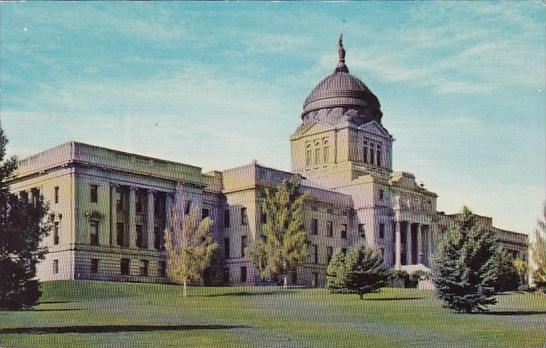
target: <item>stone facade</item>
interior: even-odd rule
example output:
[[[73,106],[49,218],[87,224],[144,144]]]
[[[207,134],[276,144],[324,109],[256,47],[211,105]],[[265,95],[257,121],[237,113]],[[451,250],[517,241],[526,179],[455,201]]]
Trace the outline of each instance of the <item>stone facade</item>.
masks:
[[[71,141],[20,161],[17,176],[10,184],[10,190],[24,197],[40,194],[49,202],[55,230],[42,242],[50,249],[45,260],[38,265],[38,277],[43,280],[72,279],[87,279],[148,282],[165,282],[165,254],[163,248],[163,230],[171,226],[170,212],[177,189],[181,188],[186,210],[210,217],[215,221],[213,234],[220,247],[215,263],[206,273],[206,280],[212,283],[260,283],[261,279],[251,261],[245,255],[245,248],[260,235],[263,222],[261,206],[266,188],[273,188],[294,173],[302,178],[302,190],[310,195],[304,209],[304,220],[310,244],[309,260],[290,276],[292,283],[308,286],[324,286],[326,268],[333,251],[364,243],[376,247],[382,252],[386,266],[409,271],[429,269],[436,242],[454,216],[436,211],[437,195],[418,183],[412,173],[393,171],[393,137],[381,123],[382,114],[377,97],[357,78],[350,74],[345,62],[345,51],[340,40],[340,60],[334,72],[317,85],[304,102],[301,124],[291,137],[292,173],[265,167],[256,162],[228,170],[203,173],[199,167],[104,148]],[[483,225],[494,230],[500,243],[515,256],[527,260],[527,235],[495,228],[490,217],[479,217]]]

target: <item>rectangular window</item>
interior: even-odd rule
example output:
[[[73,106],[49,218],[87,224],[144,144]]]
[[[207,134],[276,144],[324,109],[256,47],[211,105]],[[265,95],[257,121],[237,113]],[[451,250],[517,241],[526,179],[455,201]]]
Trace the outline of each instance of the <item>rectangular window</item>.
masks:
[[[311,221],[311,234],[317,235],[318,233],[318,219],[313,218]]]
[[[123,208],[123,196],[124,198],[123,192],[120,188],[116,189],[117,196],[116,201],[116,209],[118,214],[122,212]]]
[[[186,202],[185,200],[184,213],[184,214],[188,215],[189,214],[191,210],[192,202],[191,200],[187,200]]]
[[[135,192],[136,204],[136,213],[143,213],[144,209],[144,196],[142,190],[138,190]]]
[[[121,275],[129,275],[130,273],[130,259],[126,258],[122,258],[120,262],[120,271]]]
[[[139,225],[134,226],[136,227],[136,246],[139,248],[143,248],[144,246],[144,241],[143,226],[139,224]]]
[[[260,215],[260,220],[261,224],[266,224],[267,222],[267,214],[264,212],[263,211]]]
[[[323,163],[328,163],[329,159],[329,147],[324,147],[323,150]]]
[[[333,255],[333,247],[329,246],[327,248],[327,261],[329,264]]]
[[[381,148],[378,144],[377,149],[377,166],[381,167]]]
[[[247,245],[247,236],[242,236],[241,239],[241,257],[245,257],[246,255],[245,253]]]
[[[210,210],[207,208],[203,208],[202,211],[202,219],[204,219],[208,217],[209,217],[210,214]]]
[[[154,248],[158,250],[160,250],[162,246],[161,243],[161,231],[159,227],[155,225],[154,230]]]
[[[90,201],[93,203],[97,203],[98,201],[98,185],[90,185]]]
[[[54,245],[58,245],[59,244],[60,236],[60,228],[59,223],[60,222],[56,221],[53,226],[53,243]]]
[[[59,203],[59,188],[57,185],[54,189],[54,202],[55,204]]]
[[[224,268],[223,271],[223,280],[224,284],[228,284],[230,281],[230,275],[229,268]]]
[[[159,261],[158,266],[158,275],[161,277],[166,277],[166,262],[164,261]]]
[[[341,234],[341,238],[343,239],[347,239],[347,224],[342,224]]]
[[[116,226],[116,241],[118,246],[124,246],[124,223],[117,223]]]
[[[363,159],[364,163],[367,163],[368,161],[368,146],[366,141],[364,142],[363,155]]]
[[[242,207],[241,210],[241,224],[243,225],[247,225],[248,223],[247,209],[246,207]]]
[[[373,143],[370,143],[370,162],[372,165],[375,164],[374,154],[375,152],[374,153]]]
[[[225,259],[229,259],[230,257],[230,238],[225,238],[224,241],[224,257]]]
[[[95,274],[98,273],[99,263],[99,259],[91,259],[91,273]]]
[[[320,148],[316,148],[315,151],[315,164],[319,164],[320,162]]]
[[[224,212],[224,217],[223,221],[224,227],[230,227],[230,212],[227,208]]]
[[[383,200],[384,198],[384,191],[385,190],[381,189],[379,191],[379,200]]]
[[[312,163],[312,150],[308,148],[306,151],[306,166],[310,166]]]
[[[358,231],[359,235],[361,238],[365,238],[365,233],[364,224],[358,224]]]
[[[333,222],[331,221],[327,221],[327,236],[329,237],[333,237]]]
[[[242,283],[245,283],[247,280],[247,268],[243,266],[244,267],[240,267],[240,278]]]
[[[382,240],[384,239],[385,233],[385,225],[384,223],[380,223],[379,226],[379,239]]]
[[[91,221],[90,224],[90,244],[93,245],[99,245],[99,222],[97,221]]]
[[[139,275],[142,276],[148,276],[148,260],[140,260],[139,265]]]
[[[31,193],[32,203],[34,207],[36,207],[40,199],[40,190],[37,188],[33,188],[32,190],[31,188]]]
[[[59,266],[58,259],[54,259],[53,262],[53,273],[55,274],[59,273]]]
[[[310,258],[311,263],[316,264],[318,264],[318,247],[316,244],[312,244],[311,247]]]

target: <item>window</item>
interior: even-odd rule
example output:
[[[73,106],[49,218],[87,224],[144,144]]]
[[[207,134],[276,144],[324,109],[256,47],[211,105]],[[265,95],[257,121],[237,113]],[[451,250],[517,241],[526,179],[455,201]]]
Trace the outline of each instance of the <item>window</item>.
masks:
[[[99,245],[99,222],[97,221],[91,221],[90,224],[90,244],[93,245]]]
[[[119,188],[117,189],[116,190],[117,195],[116,204],[116,208],[118,215],[123,209],[123,193]]]
[[[148,276],[148,260],[140,260],[139,265],[139,275],[142,276]]]
[[[247,245],[247,236],[242,236],[241,239],[241,257],[246,257],[245,252]]]
[[[137,190],[135,194],[136,196],[136,213],[143,213],[144,209],[144,196],[142,191],[141,190]]]
[[[311,145],[307,145],[306,152],[306,166],[310,166],[312,163],[312,154]]]
[[[99,263],[99,259],[91,259],[91,273],[95,274],[98,273]]]
[[[98,185],[90,185],[90,201],[93,203],[97,203],[98,201]]]
[[[161,239],[161,232],[159,227],[155,225],[154,230],[154,248],[158,250],[159,250],[162,248]]]
[[[116,241],[118,246],[124,246],[124,224],[118,222],[116,225]]]
[[[262,212],[260,216],[260,220],[261,224],[266,224],[267,222],[267,214],[264,212]]]
[[[247,209],[246,207],[242,207],[241,210],[241,225],[247,225],[248,223]]]
[[[381,146],[379,145],[377,145],[377,166],[381,167]]]
[[[374,144],[370,142],[370,162],[372,165],[375,164],[374,155],[375,151],[374,153]]]
[[[204,219],[208,217],[209,217],[210,214],[210,210],[207,208],[203,208],[202,211],[202,219]]]
[[[311,263],[316,264],[318,264],[318,247],[316,244],[312,244],[311,246],[310,255],[310,259]]]
[[[122,258],[120,262],[120,269],[121,275],[129,275],[130,273],[130,259],[126,258]]]
[[[224,212],[224,217],[223,221],[224,227],[230,227],[230,212],[227,208]]]
[[[383,189],[379,189],[379,199],[382,200],[384,199],[384,191]]]
[[[347,224],[342,224],[341,234],[341,238],[343,239],[347,239]]]
[[[159,261],[158,264],[158,275],[161,277],[166,277],[166,262],[164,261]]]
[[[380,240],[384,240],[385,232],[385,225],[384,223],[380,223],[379,226],[379,238]]]
[[[224,257],[225,259],[229,259],[230,257],[230,240],[229,238],[225,238],[224,241]]]
[[[330,246],[328,246],[327,249],[327,262],[330,263],[333,253],[333,248]]]
[[[192,202],[191,200],[187,200],[186,202],[185,200],[184,213],[184,214],[188,215],[190,213],[191,209]]]
[[[230,282],[230,275],[229,268],[224,268],[223,273],[223,281],[226,285],[227,284]]]
[[[59,266],[58,259],[54,259],[53,262],[53,273],[55,274],[59,273]]]
[[[54,202],[55,204],[59,203],[59,188],[57,185],[54,189]]]
[[[318,233],[318,219],[313,218],[311,221],[311,233],[315,235],[319,234]]]
[[[358,231],[359,235],[361,238],[365,238],[365,231],[364,224],[358,224]]]
[[[143,238],[144,240],[143,230],[143,226],[139,224],[135,226],[136,228],[136,245],[138,248],[142,248],[144,247],[144,243]]]
[[[244,267],[240,267],[240,280],[243,284],[244,283],[247,281],[247,268],[243,266]]]
[[[345,255],[347,254],[347,248],[341,248],[341,252]]]
[[[367,163],[368,161],[368,142],[366,141],[364,141],[363,155],[363,159],[364,163]]]
[[[35,206],[36,207],[39,201],[40,197],[40,193],[39,189],[35,188],[32,188],[31,191],[31,197],[33,206]]]
[[[53,243],[54,245],[58,245],[59,244],[60,234],[60,230],[59,223],[60,222],[56,221],[53,226]]]
[[[315,148],[315,164],[319,164],[320,162],[320,148]]]
[[[327,236],[329,237],[333,237],[333,222],[331,221],[327,221]]]
[[[325,140],[323,143],[323,163],[328,163],[329,159],[329,150],[328,141]]]
[[[20,199],[24,204],[28,204],[28,200],[29,200],[28,196],[28,192],[24,191],[20,191],[19,193]]]

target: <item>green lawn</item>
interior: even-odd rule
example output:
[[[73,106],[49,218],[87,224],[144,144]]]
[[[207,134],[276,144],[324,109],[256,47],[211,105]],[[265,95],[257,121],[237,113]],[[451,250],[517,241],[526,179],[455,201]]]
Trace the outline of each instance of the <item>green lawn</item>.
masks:
[[[183,299],[178,286],[81,281],[43,283],[42,303],[31,310],[16,312],[0,312],[0,347],[232,347],[529,347],[544,347],[546,343],[546,297],[538,294],[512,294],[498,296],[499,303],[490,314],[470,315],[457,314],[442,308],[432,292],[404,289],[385,289],[360,302],[357,295],[332,295],[323,289],[231,288],[189,288],[190,298]]]

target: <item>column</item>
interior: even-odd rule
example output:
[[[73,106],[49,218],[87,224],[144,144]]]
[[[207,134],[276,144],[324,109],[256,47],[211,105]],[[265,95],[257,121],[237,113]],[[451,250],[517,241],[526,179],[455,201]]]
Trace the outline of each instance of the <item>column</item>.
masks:
[[[406,263],[407,265],[411,265],[413,264],[412,259],[412,247],[413,249],[412,242],[412,236],[411,223],[407,222],[405,223],[406,237]]]
[[[154,191],[152,190],[148,190],[147,211],[147,249],[154,249],[154,213]]]
[[[401,222],[397,221],[395,223],[395,268],[400,270],[401,264]]]
[[[420,264],[424,264],[424,252],[423,243],[424,237],[423,239],[424,229],[424,225],[422,224],[418,224],[417,227],[417,244],[418,250],[417,248],[418,258],[417,263]]]
[[[129,247],[136,248],[136,187],[130,187],[129,194]]]
[[[117,185],[113,184],[110,184],[110,245],[116,245],[117,243],[117,206]]]

